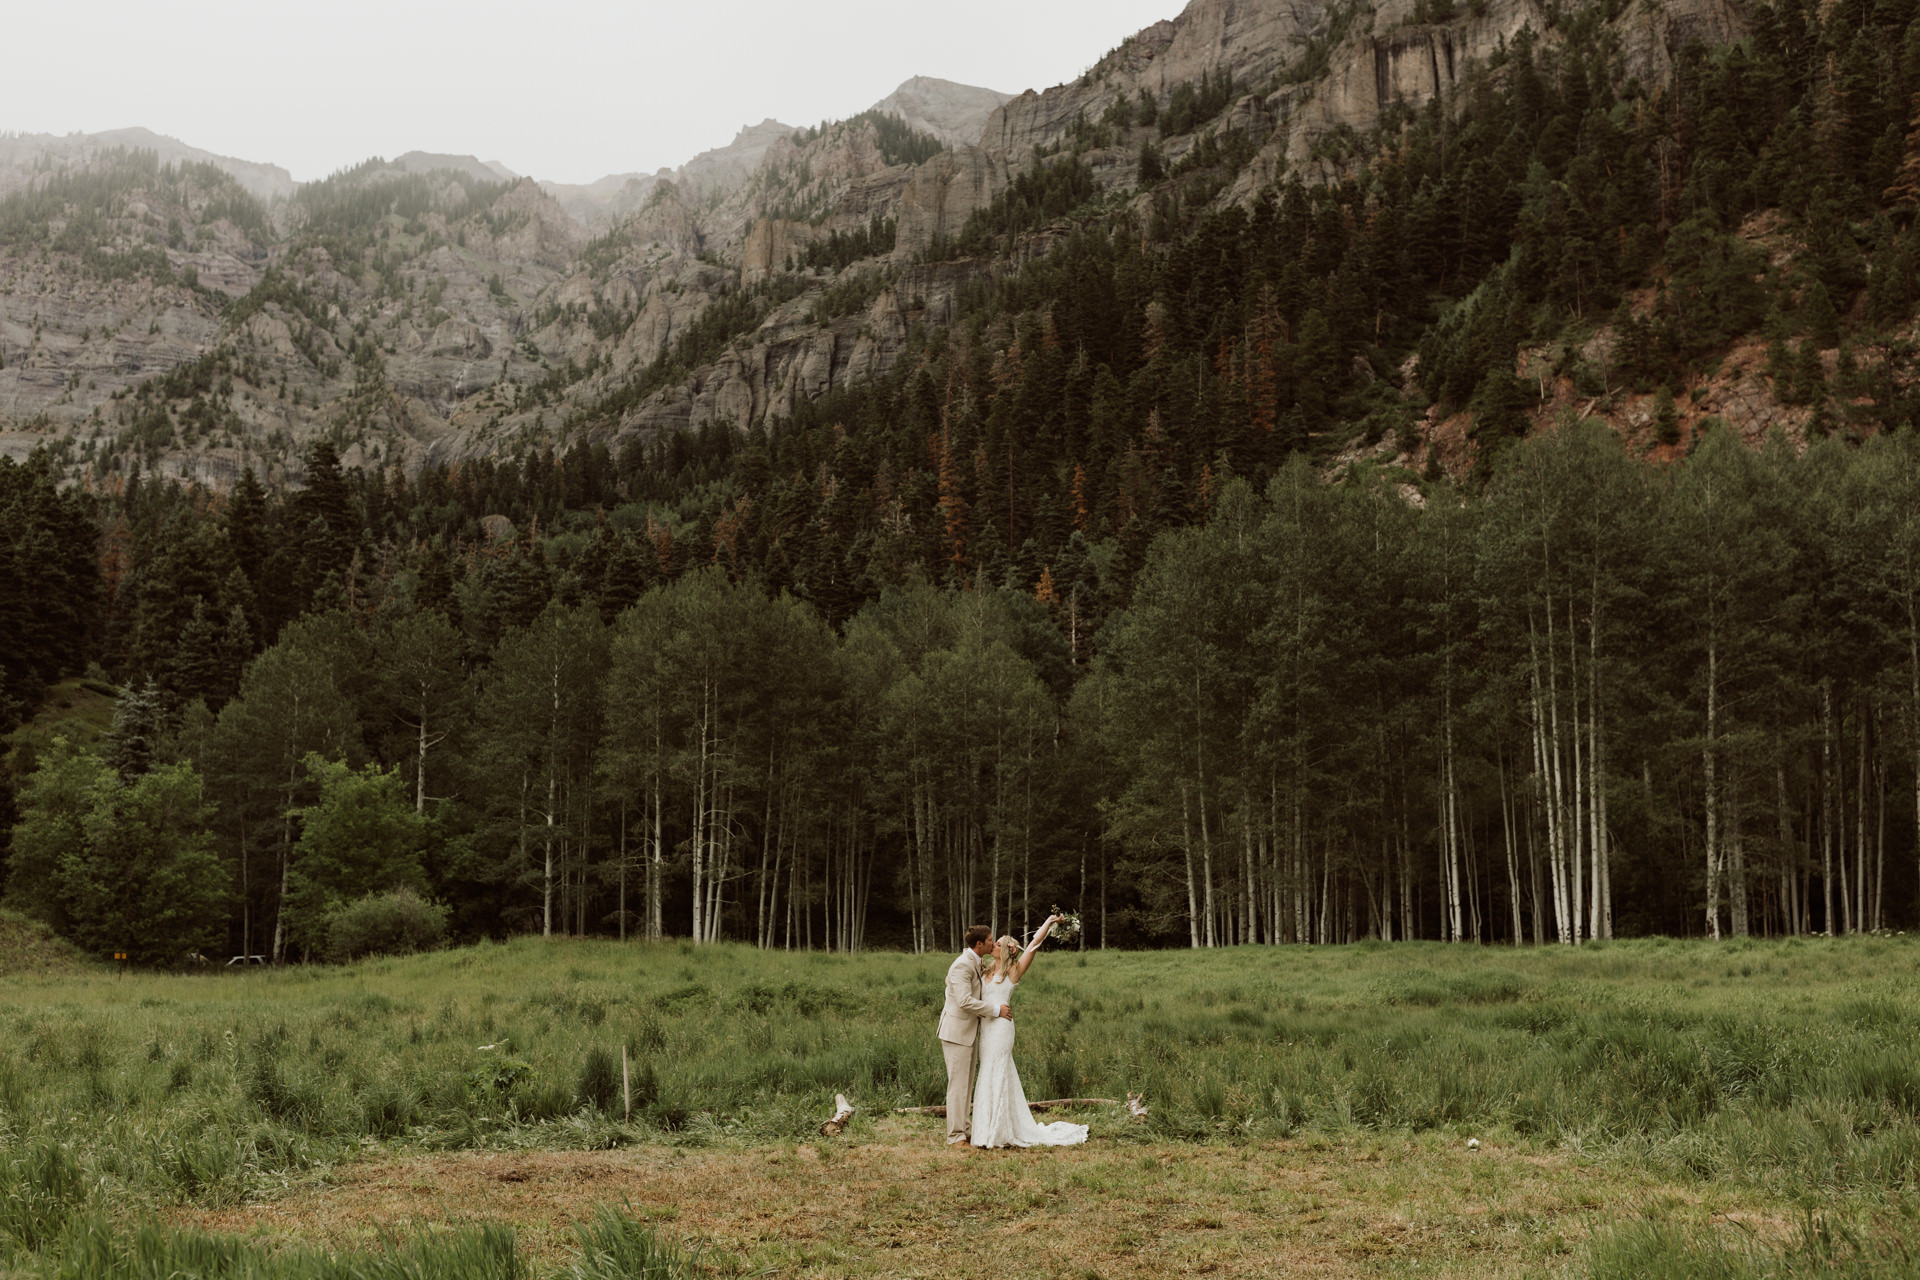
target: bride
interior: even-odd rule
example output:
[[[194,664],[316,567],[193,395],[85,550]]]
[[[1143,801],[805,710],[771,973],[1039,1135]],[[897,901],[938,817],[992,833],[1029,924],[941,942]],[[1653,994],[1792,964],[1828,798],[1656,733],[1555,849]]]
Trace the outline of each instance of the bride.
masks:
[[[1012,1057],[1016,1026],[1011,1019],[983,1020],[979,1035],[979,1062],[972,1107],[972,1143],[977,1147],[1074,1145],[1087,1141],[1088,1126],[1063,1122],[1041,1125],[1033,1119]],[[1056,915],[1049,918],[1026,949],[1015,956],[1019,943],[1012,937],[1001,937],[995,945],[995,963],[983,988],[982,999],[993,1007],[1011,1003],[1011,996],[1052,926],[1063,917]]]

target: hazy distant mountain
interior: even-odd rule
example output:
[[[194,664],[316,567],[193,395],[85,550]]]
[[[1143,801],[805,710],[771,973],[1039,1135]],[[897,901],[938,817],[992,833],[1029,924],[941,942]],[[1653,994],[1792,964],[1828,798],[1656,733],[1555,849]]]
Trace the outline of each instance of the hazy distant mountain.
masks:
[[[890,95],[875,105],[874,109],[899,116],[913,129],[938,138],[952,146],[977,144],[987,121],[994,111],[1015,95],[994,90],[964,85],[937,78],[916,76],[904,82]]]
[[[610,175],[589,184],[542,183],[542,187],[583,224],[618,221],[642,209],[661,180],[672,181],[683,199],[695,204],[716,200],[743,185],[760,168],[772,146],[798,131],[795,127],[770,118],[744,127],[728,145],[701,153],[678,168],[649,174],[634,172]],[[932,136],[951,147],[977,144],[989,117],[1014,95],[929,77],[913,77],[870,109],[897,115],[914,131]],[[431,157],[455,168],[453,157]]]
[[[714,201],[743,184],[760,166],[770,147],[797,129],[771,118],[743,127],[731,142],[693,157],[678,168],[611,174],[586,185],[542,181],[541,187],[584,226],[617,221],[640,211],[661,179],[672,181],[686,200],[696,203]],[[211,164],[234,177],[251,194],[266,203],[291,196],[299,184],[280,166],[219,155],[141,127],[87,134],[0,134],[0,197],[25,186],[31,174],[50,161],[57,170],[84,164],[97,154],[117,148],[153,151],[162,163],[199,162]],[[954,146],[977,143],[988,117],[1013,95],[929,77],[913,77],[872,108],[900,116],[912,128]],[[417,174],[445,168],[492,183],[522,176],[498,161],[484,161],[475,156],[412,150],[391,160],[392,167]]]
[[[408,152],[392,160],[393,165],[409,172],[422,173],[440,169],[446,169],[464,173],[486,182],[511,181],[521,176],[497,161],[484,162],[471,155],[457,155],[422,152],[417,150]]]
[[[606,176],[590,184],[540,183],[541,187],[584,226],[627,217],[641,207],[661,176],[670,175],[672,171],[662,169],[659,175],[632,172]]]
[[[543,188],[583,224],[619,220],[641,209],[660,180],[672,181],[685,199],[696,202],[721,196],[741,185],[759,167],[769,147],[795,132],[794,127],[769,118],[756,125],[744,126],[730,144],[701,153],[675,170],[662,169],[654,174],[627,173],[605,177],[591,184],[577,185],[543,182]]]
[[[90,134],[0,134],[0,196],[23,187],[34,168],[49,159],[57,169],[84,163],[98,153],[119,148],[154,151],[162,163],[206,162],[232,175],[253,197],[268,202],[291,195],[296,185],[289,172],[280,166],[218,155],[189,145],[177,139],[135,127]]]

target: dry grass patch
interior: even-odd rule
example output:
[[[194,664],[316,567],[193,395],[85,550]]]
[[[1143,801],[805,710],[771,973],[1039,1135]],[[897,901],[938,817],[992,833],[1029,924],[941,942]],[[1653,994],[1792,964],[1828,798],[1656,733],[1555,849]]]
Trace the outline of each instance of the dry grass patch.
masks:
[[[381,1156],[338,1168],[330,1181],[270,1203],[216,1211],[179,1210],[175,1220],[219,1232],[248,1232],[341,1246],[394,1229],[494,1221],[513,1224],[537,1268],[552,1271],[574,1246],[573,1227],[610,1203],[701,1250],[705,1267],[722,1276],[776,1269],[783,1276],[951,1277],[955,1258],[991,1259],[994,1271],[1081,1280],[1178,1275],[1341,1277],[1409,1271],[1438,1276],[1513,1276],[1578,1269],[1575,1249],[1595,1231],[1654,1212],[1675,1221],[1776,1220],[1773,1206],[1723,1203],[1614,1163],[1494,1147],[1470,1155],[1452,1140],[1413,1138],[1289,1141],[1246,1146],[1102,1145],[1048,1151],[984,1152],[943,1148],[930,1127],[893,1119],[873,1127],[868,1141],[767,1147]]]

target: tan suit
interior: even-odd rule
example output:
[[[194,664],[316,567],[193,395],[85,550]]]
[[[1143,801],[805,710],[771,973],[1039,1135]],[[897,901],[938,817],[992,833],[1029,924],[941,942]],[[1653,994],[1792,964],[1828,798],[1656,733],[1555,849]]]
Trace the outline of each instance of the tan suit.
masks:
[[[988,1005],[982,998],[981,959],[969,949],[956,957],[945,977],[945,1000],[938,1028],[948,1072],[947,1117],[949,1141],[969,1135],[976,1046],[981,1020],[998,1016],[998,1007]]]

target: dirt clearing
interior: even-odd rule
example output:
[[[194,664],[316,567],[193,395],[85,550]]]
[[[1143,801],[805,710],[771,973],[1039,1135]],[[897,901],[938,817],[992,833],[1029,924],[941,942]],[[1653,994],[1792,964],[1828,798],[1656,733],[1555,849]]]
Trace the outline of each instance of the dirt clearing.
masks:
[[[1494,1276],[1557,1271],[1575,1264],[1577,1246],[1592,1232],[1647,1212],[1702,1221],[1736,1212],[1752,1221],[1765,1206],[1706,1203],[1697,1187],[1681,1187],[1608,1163],[1489,1145],[1476,1152],[1440,1137],[1295,1141],[1240,1147],[1110,1142],[1057,1150],[988,1152],[943,1148],[932,1129],[890,1118],[855,1140],[756,1148],[637,1147],[607,1152],[534,1152],[383,1156],[336,1168],[327,1181],[268,1203],[214,1211],[182,1210],[176,1219],[210,1229],[346,1244],[389,1229],[499,1221],[514,1224],[536,1264],[546,1269],[571,1253],[574,1227],[608,1203],[694,1249],[716,1275],[773,1271],[785,1276],[954,1277],[984,1266],[999,1274],[1105,1280],[1169,1275],[1338,1277],[1414,1271],[1422,1275]]]

